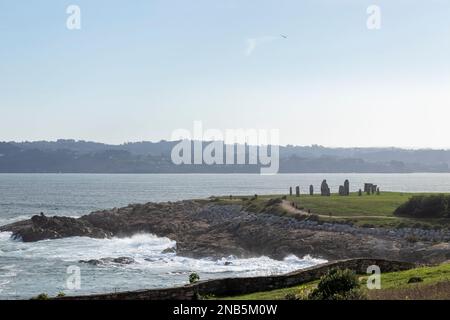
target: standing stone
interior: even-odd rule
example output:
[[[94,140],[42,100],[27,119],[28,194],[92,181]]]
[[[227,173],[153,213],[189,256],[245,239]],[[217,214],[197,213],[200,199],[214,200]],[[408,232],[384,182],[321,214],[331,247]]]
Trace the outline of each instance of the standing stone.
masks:
[[[296,186],[296,197],[299,197],[300,195],[300,187],[298,186]]]
[[[377,185],[372,185],[372,191],[371,189],[372,194],[375,194],[377,189]]]
[[[371,183],[365,183],[364,186],[364,191],[365,193],[369,193],[370,194],[372,187],[373,184]]]
[[[310,185],[309,190],[310,196],[313,196],[314,194],[314,186],[312,185]]]
[[[358,194],[360,196],[362,196],[362,191],[363,190],[359,189]]]
[[[350,189],[349,180],[345,180],[344,184],[344,188],[345,196],[349,196],[350,194]]]
[[[289,190],[290,196],[294,195],[293,194],[293,191],[291,186]]]
[[[321,185],[321,196],[329,196],[331,195],[329,186],[328,185],[326,180],[323,180],[322,184]]]
[[[370,195],[372,191],[373,184],[371,183],[365,183],[364,186],[364,192],[368,194],[366,195]]]
[[[346,195],[345,191],[345,187],[341,185],[339,187],[339,194],[340,196],[344,196]]]
[[[377,195],[380,195],[380,188],[377,188]]]

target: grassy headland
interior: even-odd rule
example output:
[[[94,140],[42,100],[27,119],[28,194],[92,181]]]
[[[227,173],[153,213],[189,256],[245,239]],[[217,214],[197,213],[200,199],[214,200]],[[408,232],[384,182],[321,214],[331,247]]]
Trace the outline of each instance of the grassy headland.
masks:
[[[271,195],[219,197],[215,200],[224,203],[231,203],[244,205],[247,210],[254,212],[266,212],[269,210],[276,213],[296,217],[300,217],[308,214],[317,218],[321,221],[350,223],[358,226],[369,227],[391,227],[395,228],[404,227],[429,228],[444,228],[450,226],[450,219],[428,218],[412,218],[395,216],[394,211],[400,206],[405,203],[418,193],[383,192],[379,195],[370,195],[364,194],[360,196],[356,193],[352,193],[348,196],[341,196],[334,194],[328,197],[317,195],[312,196],[303,194],[298,197],[286,195]],[[286,207],[287,204],[293,208]]]

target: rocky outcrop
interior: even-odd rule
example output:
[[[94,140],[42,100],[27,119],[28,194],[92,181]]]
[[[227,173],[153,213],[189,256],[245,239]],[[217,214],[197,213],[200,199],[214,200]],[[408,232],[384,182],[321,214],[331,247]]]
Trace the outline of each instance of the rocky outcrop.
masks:
[[[66,217],[47,217],[43,215],[36,215],[29,220],[21,221],[4,227],[0,227],[0,231],[8,231],[12,232],[15,239],[19,239],[25,242],[32,242],[47,239],[55,239],[76,236],[82,236],[96,238],[102,238],[111,237],[113,234],[101,228],[96,227],[87,221],[82,219],[78,219]]]
[[[84,263],[96,266],[101,265],[109,264],[113,264],[126,265],[135,263],[135,259],[128,257],[119,257],[117,258],[103,258],[99,259],[83,260],[79,260],[79,263]]]
[[[285,216],[269,211],[254,213],[246,211],[239,205],[221,204],[214,201],[202,201],[184,201],[173,203],[148,203],[95,212],[77,219],[60,217],[48,217],[36,216],[28,220],[0,227],[0,231],[8,231],[13,233],[13,237],[28,241],[34,241],[76,236],[85,236],[98,238],[131,236],[140,233],[149,233],[169,238],[177,242],[176,251],[178,255],[194,257],[221,257],[231,255],[242,257],[249,257],[265,255],[279,260],[292,253],[300,257],[309,254],[313,256],[332,260],[361,257],[383,258],[416,262],[440,262],[450,259],[449,235],[444,232],[436,230],[361,228],[344,224],[322,223],[308,219],[299,219]],[[409,238],[414,234],[414,242]]]

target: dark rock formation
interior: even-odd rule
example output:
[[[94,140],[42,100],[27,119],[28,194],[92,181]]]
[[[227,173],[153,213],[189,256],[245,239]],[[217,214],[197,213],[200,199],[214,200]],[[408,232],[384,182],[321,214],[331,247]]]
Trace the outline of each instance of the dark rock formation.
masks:
[[[362,191],[363,190],[359,189],[358,194],[358,196],[362,196]]]
[[[339,185],[339,190],[338,192],[340,196],[344,196],[346,195],[345,188],[345,187],[341,185],[340,187]]]
[[[171,248],[167,248],[162,251],[163,254],[174,253],[176,253],[176,248],[174,247],[169,247]]]
[[[99,259],[83,260],[79,260],[79,263],[84,263],[96,266],[100,265],[109,264],[120,264],[125,265],[135,263],[135,259],[128,257],[119,257],[117,258],[103,258]]]
[[[46,239],[55,239],[76,236],[84,236],[94,238],[103,238],[112,237],[112,233],[101,228],[96,227],[84,219],[78,219],[66,217],[52,217],[50,218],[43,215],[34,215],[31,219],[15,223],[11,225],[7,226],[7,231],[13,232],[13,238],[22,240],[25,242],[31,242]],[[6,229],[1,227],[0,227],[0,231]]]
[[[300,195],[300,187],[298,186],[296,186],[296,197],[299,197]]]
[[[293,194],[292,186],[291,188],[290,186],[289,193],[291,197]]]
[[[220,204],[210,200],[186,201],[171,203],[152,203],[132,205],[121,208],[94,212],[77,219],[60,217],[47,217],[35,216],[31,219],[0,227],[0,231],[13,232],[13,237],[28,241],[35,241],[76,236],[84,236],[100,238],[130,236],[141,233],[149,233],[177,241],[177,255],[201,258],[206,257],[221,258],[225,256],[250,257],[265,255],[279,260],[292,253],[300,257],[308,254],[330,260],[360,257],[384,258],[417,262],[440,262],[450,259],[450,250],[448,242],[442,242],[447,235],[435,230],[425,230],[421,231],[394,229],[360,228],[342,224],[320,223],[311,219],[304,220],[280,215],[276,209],[282,199],[274,199],[273,204],[266,211],[257,213],[247,212],[242,205]],[[422,241],[416,242],[408,241],[407,237],[413,235]]]
[[[312,185],[310,185],[309,190],[310,196],[313,196],[314,194],[314,186]]]

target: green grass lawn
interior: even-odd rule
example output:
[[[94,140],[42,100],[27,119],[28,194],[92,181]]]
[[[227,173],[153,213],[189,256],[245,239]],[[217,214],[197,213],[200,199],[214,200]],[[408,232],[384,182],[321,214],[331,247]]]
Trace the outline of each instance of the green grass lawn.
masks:
[[[288,196],[287,200],[296,202],[299,207],[304,207],[306,211],[309,209],[313,213],[325,215],[331,214],[334,216],[382,216],[391,217],[396,208],[407,201],[412,195],[407,193],[393,193],[387,192],[379,195],[366,195],[358,196],[358,193],[353,193],[348,196],[341,196],[333,194],[329,197],[323,197],[319,195],[312,196],[306,195],[301,195],[300,197]]]
[[[412,299],[417,298],[422,299],[431,298],[435,299],[444,298],[450,298],[450,262],[436,266],[415,268],[410,270],[397,272],[386,273],[381,275],[381,290],[367,290],[365,284],[367,279],[366,275],[361,277],[362,287],[367,294],[368,299]],[[220,298],[222,300],[282,300],[287,298],[285,296],[294,294],[298,299],[306,299],[309,293],[317,286],[318,280],[316,281],[293,287],[280,289],[237,296]],[[424,282],[407,284],[412,277],[420,277]]]
[[[334,193],[329,197],[323,197],[319,195],[312,196],[304,194],[299,197],[293,196],[285,196],[287,201],[296,203],[297,207],[312,214],[319,215],[321,221],[333,221],[350,222],[356,225],[369,227],[372,226],[395,227],[407,226],[426,227],[443,227],[450,226],[450,219],[418,219],[399,217],[394,216],[393,213],[399,206],[407,201],[413,196],[418,194],[413,193],[383,192],[379,195],[368,195],[364,194],[360,197],[357,193],[353,193],[349,196],[340,196]],[[242,204],[248,211],[257,212],[261,212],[266,209],[267,203],[270,199],[280,198],[284,195],[260,195],[256,198],[251,196],[245,197],[221,197],[216,200],[221,203],[227,203]],[[290,215],[295,217],[296,214],[284,212],[275,206],[272,206],[270,212]]]
[[[413,277],[419,277],[424,280],[419,285],[428,285],[443,281],[450,281],[450,263],[446,263],[436,266],[426,267],[422,267],[404,271],[398,272],[384,273],[381,278],[382,284],[382,289],[386,289],[399,288],[411,286],[411,284],[408,284],[408,280]],[[363,279],[364,281],[368,278],[364,277]]]
[[[217,298],[220,300],[285,300],[287,295],[297,295],[297,296],[301,295],[302,297],[306,298],[309,291],[313,289],[317,284],[317,280],[316,282],[310,283],[303,285],[293,287],[263,292],[258,292],[250,294],[231,297]]]

